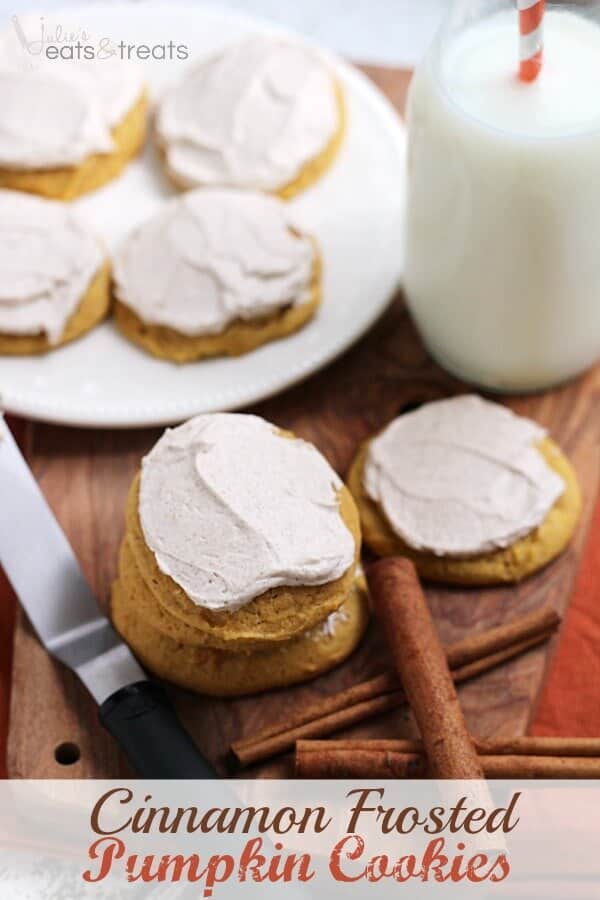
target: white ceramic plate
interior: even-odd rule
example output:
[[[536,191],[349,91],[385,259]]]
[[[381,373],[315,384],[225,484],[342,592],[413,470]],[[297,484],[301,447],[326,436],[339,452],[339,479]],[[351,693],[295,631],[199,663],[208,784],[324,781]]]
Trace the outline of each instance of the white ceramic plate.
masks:
[[[399,285],[402,268],[406,141],[404,129],[392,107],[359,71],[327,54],[345,89],[349,112],[348,132],[338,160],[322,180],[290,203],[296,221],[320,240],[325,262],[323,303],[315,319],[298,333],[235,359],[218,359],[179,366],[152,358],[126,341],[109,321],[77,342],[39,358],[0,358],[0,401],[7,411],[51,422],[90,427],[130,427],[173,423],[202,412],[237,408],[267,397],[308,376],[342,352],[372,324]],[[252,31],[277,31],[273,27],[252,19],[191,6],[129,4],[91,6],[68,10],[65,21],[81,25],[92,37],[150,44],[183,43],[190,48],[190,58],[205,54]],[[144,157],[133,163],[119,180],[76,202],[80,212],[113,249],[130,229],[155,211],[171,192],[149,144]],[[152,94],[156,95],[167,82],[179,76],[189,62],[144,62]]]

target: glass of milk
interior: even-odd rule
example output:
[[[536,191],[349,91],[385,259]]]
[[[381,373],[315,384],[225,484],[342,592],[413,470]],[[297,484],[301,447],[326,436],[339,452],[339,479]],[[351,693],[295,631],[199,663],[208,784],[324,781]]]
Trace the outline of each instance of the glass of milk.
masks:
[[[414,76],[409,98],[409,183],[406,282],[407,301],[429,351],[446,369],[466,380],[496,391],[528,391],[546,388],[577,375],[600,358],[600,2],[546,3],[543,66],[537,79],[529,84],[518,79],[519,45],[518,13],[510,0],[481,0],[456,4],[435,43]]]

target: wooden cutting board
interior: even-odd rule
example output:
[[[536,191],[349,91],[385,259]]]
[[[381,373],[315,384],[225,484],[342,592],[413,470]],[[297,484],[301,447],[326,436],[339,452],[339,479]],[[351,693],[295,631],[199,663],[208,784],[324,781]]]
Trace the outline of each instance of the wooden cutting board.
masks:
[[[252,409],[257,413],[315,443],[340,473],[344,476],[358,444],[410,404],[465,391],[465,386],[440,370],[428,357],[398,296],[380,321],[362,341],[335,363],[302,385]],[[30,464],[102,603],[108,605],[123,526],[123,508],[128,487],[141,457],[157,439],[160,431],[89,431],[30,424],[25,425],[25,448]],[[511,408],[545,425],[573,461],[584,489],[584,516],[573,543],[560,559],[519,587],[481,590],[431,588],[426,591],[442,637],[446,642],[502,622],[547,603],[562,612],[567,606],[599,485],[600,471],[598,397],[600,390],[600,366],[576,382],[546,394],[507,400]],[[113,740],[98,725],[95,704],[73,675],[48,657],[21,615],[16,627],[8,766],[12,777],[117,777],[129,771]],[[380,670],[387,651],[375,622],[361,648],[341,668],[305,686],[233,701],[200,698],[177,688],[172,690],[173,699],[199,746],[218,765],[230,742],[276,720],[287,711],[343,688]],[[460,688],[460,695],[472,732],[481,736],[518,735],[526,730],[552,648],[547,646]],[[403,709],[353,729],[349,734],[377,737],[409,735],[415,731],[409,713]],[[409,73],[364,67],[399,109],[403,108]],[[289,761],[283,759],[255,769],[252,774],[271,777],[289,774]]]

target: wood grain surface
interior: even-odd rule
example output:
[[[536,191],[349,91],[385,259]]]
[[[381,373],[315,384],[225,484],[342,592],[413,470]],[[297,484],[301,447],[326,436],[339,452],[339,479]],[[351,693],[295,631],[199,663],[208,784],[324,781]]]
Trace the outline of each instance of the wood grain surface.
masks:
[[[359,442],[382,427],[409,404],[465,391],[465,386],[440,370],[428,357],[399,296],[369,334],[339,360],[303,384],[252,410],[314,442],[343,476]],[[159,431],[91,431],[27,424],[25,438],[27,456],[90,581],[104,605],[108,603],[122,531],[125,495],[140,458],[158,437]],[[545,394],[505,400],[513,408],[546,426],[574,463],[584,489],[584,517],[574,541],[562,558],[517,588],[477,590],[427,588],[427,597],[443,640],[452,642],[467,632],[480,630],[547,603],[563,612],[568,602],[599,484],[600,471],[598,399],[600,392],[599,366],[578,381]],[[49,659],[21,615],[16,629],[8,767],[13,777],[117,777],[128,770],[112,739],[98,725],[95,705],[71,673]],[[219,765],[229,742],[276,720],[285,710],[340,689],[381,670],[388,654],[375,622],[361,648],[341,668],[305,686],[234,701],[203,699],[181,690],[171,690],[178,709],[202,750]],[[526,730],[552,648],[536,651],[460,689],[459,694],[472,732],[483,737],[520,735]],[[346,732],[353,736],[398,737],[414,735],[415,729],[406,708]],[[369,67],[365,70],[402,111],[409,74]],[[270,778],[290,774],[286,759],[256,768],[252,774]],[[78,760],[67,766],[55,759],[71,760],[77,756]]]

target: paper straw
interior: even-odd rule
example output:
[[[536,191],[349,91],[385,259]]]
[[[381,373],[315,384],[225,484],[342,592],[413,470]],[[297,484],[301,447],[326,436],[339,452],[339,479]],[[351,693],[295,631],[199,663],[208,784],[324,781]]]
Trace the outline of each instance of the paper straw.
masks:
[[[519,16],[520,52],[520,61],[519,76],[522,81],[531,82],[536,79],[541,69],[543,49],[543,20],[545,0],[517,0]]]

